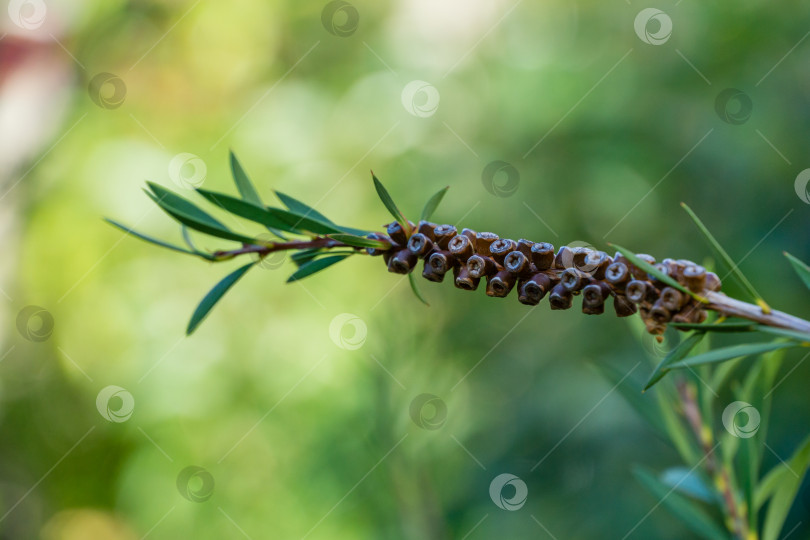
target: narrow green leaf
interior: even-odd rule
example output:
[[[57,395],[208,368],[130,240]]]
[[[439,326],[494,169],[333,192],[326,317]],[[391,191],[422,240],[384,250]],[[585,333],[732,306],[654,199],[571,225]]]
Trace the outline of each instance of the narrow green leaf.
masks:
[[[230,162],[233,178],[238,191],[244,200],[258,206],[263,206],[263,203],[258,193],[241,165],[233,151],[230,151]]]
[[[430,305],[421,293],[416,282],[415,278],[413,273],[408,273],[408,277],[411,288],[416,297],[423,303],[427,306]]]
[[[608,245],[614,247],[633,264],[659,280],[680,291],[691,296],[701,302],[705,303],[709,302],[706,299],[688,289],[669,276],[658,270],[652,265],[641,259],[633,252],[615,244],[609,243]]]
[[[674,327],[683,330],[694,330],[700,332],[719,332],[723,333],[746,332],[757,330],[757,324],[750,322],[730,321],[732,322],[714,323],[683,323],[673,322],[668,324]]]
[[[290,196],[279,191],[275,191],[275,193],[281,202],[291,211],[297,214],[309,217],[330,224],[334,224],[331,220],[310,206]]]
[[[200,232],[213,236],[245,243],[255,243],[251,237],[232,232],[223,224],[205,212],[189,201],[156,184],[148,183],[152,191],[146,191],[147,195],[165,212],[180,223]]]
[[[717,502],[717,497],[714,491],[708,487],[704,479],[696,470],[683,466],[678,466],[667,469],[660,474],[659,478],[662,483],[667,485],[688,496],[712,504]]]
[[[810,267],[796,257],[787,252],[784,252],[785,257],[787,258],[802,281],[806,287],[810,288]]]
[[[109,218],[103,218],[106,222],[123,231],[129,234],[147,242],[178,252],[202,257],[212,261],[213,257],[205,253],[189,250],[154,238],[134,230]]]
[[[303,264],[288,278],[287,283],[297,281],[314,274],[349,257],[351,255],[344,254],[342,255],[332,255],[312,260]]]
[[[700,537],[710,540],[728,540],[729,536],[704,510],[644,469],[636,468],[632,471],[637,480],[643,485],[687,527]]]
[[[770,308],[748,279],[741,271],[728,254],[703,223],[689,206],[682,202],[681,205],[695,223],[710,245],[727,266],[732,274],[736,277],[749,294],[762,309],[765,314],[770,313]]]
[[[303,215],[284,209],[273,207],[265,207],[266,210],[276,219],[284,223],[287,228],[305,233],[323,235],[345,233],[341,228],[333,224],[322,222],[314,218]]]
[[[785,521],[810,463],[810,437],[807,437],[787,463],[780,464],[767,474],[760,484],[756,494],[755,501],[756,508],[760,508],[765,501],[770,498],[770,502],[766,513],[764,522],[762,540],[776,540],[784,526]]]
[[[705,335],[703,332],[694,332],[684,339],[673,349],[666,356],[656,367],[642,390],[646,391],[652,386],[667,374],[671,365],[684,359],[698,343],[702,340]]]
[[[330,234],[328,237],[354,247],[367,248],[388,249],[392,246],[390,243],[382,241],[349,234]]]
[[[800,346],[797,342],[791,342],[776,341],[772,342],[741,344],[712,350],[706,353],[690,357],[669,366],[670,369],[674,369],[721,362],[747,356],[759,354],[780,349],[791,348]]]
[[[298,266],[299,266],[313,259],[319,254],[327,252],[319,248],[310,248],[305,250],[296,251],[291,257],[292,262]]]
[[[271,227],[290,232],[296,232],[283,221],[277,218],[263,206],[259,206],[246,200],[237,198],[224,194],[198,188],[197,192],[207,200],[228,212],[238,216],[263,225],[267,227]]]
[[[408,221],[396,205],[386,189],[372,171],[372,176],[375,188],[379,197],[385,206],[406,233],[407,236],[410,236],[411,228]]]
[[[423,220],[429,220],[433,214],[443,198],[450,186],[446,186],[434,194],[427,202],[422,212],[420,219]]]
[[[256,263],[252,262],[241,267],[229,274],[214,286],[205,296],[195,310],[189,322],[186,332],[187,335],[192,334],[209,313],[216,304],[233,285]]]
[[[797,341],[801,343],[806,343],[810,342],[810,334],[803,332],[768,326],[766,325],[756,325],[756,330],[770,334],[789,338]]]

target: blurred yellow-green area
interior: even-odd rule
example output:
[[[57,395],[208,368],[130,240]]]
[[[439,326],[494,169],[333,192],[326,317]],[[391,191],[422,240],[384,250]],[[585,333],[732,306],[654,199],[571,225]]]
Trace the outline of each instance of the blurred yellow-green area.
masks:
[[[199,299],[238,262],[210,264],[141,242],[102,222],[108,216],[156,237],[182,244],[179,227],[142,193],[146,179],[196,199],[193,186],[234,193],[227,152],[234,150],[266,201],[277,189],[309,203],[338,223],[375,230],[391,220],[370,183],[372,168],[412,220],[435,190],[451,187],[434,220],[559,245],[580,242],[609,251],[608,241],[659,257],[689,258],[712,265],[711,251],[678,203],[693,207],[772,306],[804,318],[810,315],[810,298],[781,252],[810,261],[808,194],[799,174],[808,167],[810,7],[746,1],[725,5],[663,0],[649,13],[637,2],[401,0],[395,2],[119,0],[13,0],[0,16],[0,227],[4,252],[0,266],[0,537],[56,540],[164,538],[559,538],[691,538],[691,533],[632,477],[633,466],[659,471],[682,464],[675,451],[653,432],[593,366],[609,364],[640,387],[667,346],[640,336],[638,321],[601,316],[539,308],[419,280],[430,307],[417,301],[403,277],[386,272],[382,260],[357,256],[298,284],[284,284],[295,265],[277,256],[245,276],[190,338],[184,327]],[[810,371],[802,350],[789,352],[776,386],[764,470],[790,456],[810,426],[806,386]],[[798,539],[810,536],[810,490],[803,486],[784,529]],[[517,501],[522,483],[529,493],[517,511],[489,494],[494,479],[505,473],[518,477],[501,494]],[[262,231],[219,212],[217,218],[252,235]],[[198,247],[214,250],[233,244],[195,235]],[[747,301],[744,291],[729,277],[723,290]],[[717,403],[733,402],[733,392],[723,389]],[[654,389],[641,397],[655,403]]]

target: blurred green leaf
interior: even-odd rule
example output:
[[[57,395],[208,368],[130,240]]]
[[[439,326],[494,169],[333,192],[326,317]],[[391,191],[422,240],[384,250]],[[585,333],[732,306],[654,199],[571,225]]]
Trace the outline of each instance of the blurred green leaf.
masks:
[[[679,492],[696,499],[709,503],[714,504],[718,502],[716,493],[706,485],[706,483],[696,469],[691,469],[683,466],[669,468],[663,471],[659,477],[661,482],[675,489]]]
[[[729,333],[755,331],[757,324],[749,321],[732,321],[720,323],[685,323],[673,322],[669,325],[682,330],[693,330],[701,332],[716,332]]]
[[[411,228],[408,221],[396,205],[387,190],[372,171],[372,176],[375,188],[380,199],[391,214],[400,225],[407,236],[410,236]]]
[[[422,212],[420,219],[423,220],[429,220],[435,211],[449,188],[449,186],[446,186],[434,194],[427,202]]]
[[[349,234],[344,234],[330,234],[328,237],[354,247],[367,248],[388,249],[392,244],[382,241]]]
[[[194,251],[159,240],[134,230],[109,218],[104,218],[105,221],[117,228],[129,234],[147,242],[178,252],[202,257],[209,260],[213,260],[213,256],[202,252]]]
[[[343,260],[351,255],[347,254],[345,255],[332,255],[321,258],[317,258],[309,261],[303,264],[288,278],[287,283],[297,281],[314,274],[326,268]]]
[[[802,479],[810,465],[810,436],[808,436],[787,462],[776,466],[764,477],[756,492],[755,499],[755,507],[760,509],[766,500],[770,499],[764,522],[762,540],[777,540],[801,484]]]
[[[662,482],[651,473],[641,468],[634,468],[633,472],[638,481],[643,485],[687,527],[702,538],[713,540],[727,540],[729,536],[704,510],[679,493],[672,487]]]
[[[665,439],[667,435],[667,431],[665,423],[662,419],[656,412],[656,407],[654,407],[650,396],[646,396],[639,391],[635,381],[611,366],[600,362],[593,362],[592,365],[613,387],[617,389],[627,403]]]
[[[802,332],[786,329],[763,325],[757,325],[756,329],[762,332],[770,334],[789,338],[797,341],[801,343],[810,343],[810,334]]]
[[[187,335],[192,334],[210,312],[217,303],[232,286],[256,263],[252,262],[241,267],[229,274],[214,286],[205,296],[195,310],[189,322],[186,332]]]
[[[645,391],[652,387],[658,381],[665,376],[668,371],[671,364],[678,362],[685,358],[698,343],[702,340],[705,335],[703,332],[693,332],[688,337],[683,340],[673,349],[666,356],[656,367],[645,385],[643,389]]]
[[[770,313],[770,308],[748,279],[741,271],[728,254],[690,207],[682,202],[681,205],[695,223],[709,244],[728,267],[730,271],[738,280],[743,286],[749,294],[762,309],[766,313]]]
[[[217,237],[249,244],[254,242],[253,238],[230,231],[226,226],[205,212],[189,201],[154,183],[147,182],[152,191],[146,191],[148,196],[169,215],[179,222],[197,231]]]
[[[238,191],[243,200],[258,206],[264,206],[260,196],[233,152],[232,150],[230,153],[230,160],[232,175]],[[280,238],[287,240],[282,231],[274,227],[266,226],[269,231]]]
[[[641,259],[634,252],[615,244],[607,244],[615,248],[633,264],[664,283],[704,303],[708,301],[707,300],[686,288],[671,277],[660,271],[652,265]]]
[[[810,288],[810,267],[803,262],[799,259],[787,252],[784,252],[785,257],[787,258],[802,281],[806,287]]]
[[[741,344],[712,350],[706,353],[687,358],[679,362],[670,365],[669,368],[674,369],[699,365],[722,362],[742,357],[759,354],[780,349],[798,347],[799,343],[793,342],[775,341],[773,342]]]
[[[430,305],[421,293],[416,282],[415,277],[413,273],[408,273],[408,277],[411,288],[416,297],[423,303],[427,306]]]

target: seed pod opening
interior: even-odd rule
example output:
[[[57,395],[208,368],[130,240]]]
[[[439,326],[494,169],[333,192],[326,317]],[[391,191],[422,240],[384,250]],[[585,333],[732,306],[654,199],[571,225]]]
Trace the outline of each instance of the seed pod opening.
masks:
[[[491,258],[476,254],[467,259],[467,265],[470,275],[475,278],[488,277],[494,275],[497,271],[497,265]]]
[[[518,287],[519,301],[524,304],[531,305],[537,305],[551,287],[551,281],[546,274],[538,273],[525,280],[519,282]]]
[[[689,289],[694,292],[700,292],[704,290],[706,278],[706,271],[702,266],[694,264],[688,264],[683,270],[684,281]]]
[[[474,245],[476,253],[487,256],[490,255],[490,246],[499,240],[499,236],[497,234],[490,232],[481,232],[476,235]]]
[[[557,284],[553,288],[549,296],[549,302],[552,310],[562,310],[569,309],[572,305],[573,293],[561,284]]]
[[[430,281],[435,282],[442,282],[444,278],[446,272],[437,272],[434,268],[429,261],[427,257],[424,262],[422,277]]]
[[[445,250],[448,248],[448,243],[453,237],[457,235],[457,230],[455,226],[447,224],[437,226],[434,230],[434,241],[440,249]]]
[[[428,236],[422,233],[416,233],[410,237],[407,244],[407,248],[412,252],[419,257],[425,255],[431,251],[433,247],[433,243]]]
[[[457,235],[451,239],[448,245],[448,249],[458,261],[465,262],[473,253],[473,244],[467,235]]]
[[[582,312],[586,314],[600,314],[604,312],[604,301],[606,296],[605,293],[600,285],[595,283],[585,286],[582,290]]]
[[[679,311],[686,301],[687,297],[675,288],[671,287],[666,287],[661,291],[660,300],[661,304],[667,309],[673,312]]]
[[[395,221],[387,225],[387,233],[391,240],[395,243],[400,247],[404,247],[406,245],[408,238],[407,232],[403,230],[400,224],[396,221]]]
[[[636,280],[634,279],[629,282],[626,287],[625,292],[627,299],[636,304],[642,303],[646,299],[649,285],[646,281]]]
[[[416,255],[407,249],[400,249],[393,255],[388,264],[388,270],[391,272],[401,274],[408,274],[414,267],[417,261]]]
[[[583,264],[579,268],[583,271],[588,273],[595,279],[600,280],[604,279],[606,268],[613,262],[605,252],[601,251],[590,251],[585,254]]]
[[[492,243],[489,247],[489,251],[494,260],[500,265],[504,265],[504,260],[507,254],[517,249],[517,243],[510,239],[504,239],[502,238]]]
[[[531,265],[526,255],[520,251],[516,250],[506,255],[503,266],[508,271],[520,276],[524,276],[531,273]]]
[[[619,288],[625,284],[630,278],[630,271],[626,264],[622,262],[614,262],[607,267],[605,271],[605,280],[609,283]]]
[[[539,242],[531,246],[531,259],[536,269],[541,271],[551,268],[554,262],[555,255],[554,252],[554,247],[552,244],[545,242]]]
[[[567,289],[573,292],[580,291],[588,283],[588,275],[575,268],[568,268],[560,275],[560,284]]]
[[[442,250],[438,251],[434,251],[428,258],[427,261],[435,273],[443,275],[445,273],[455,266],[455,260],[450,252]]]
[[[469,271],[466,265],[458,266],[453,268],[454,284],[457,288],[473,291],[477,289],[480,279],[470,276]]]
[[[659,325],[664,325],[672,320],[672,316],[671,311],[665,307],[659,298],[653,305],[650,311],[650,318],[654,321]]]
[[[506,297],[514,286],[517,280],[516,275],[505,270],[501,270],[487,280],[486,295],[493,297]]]

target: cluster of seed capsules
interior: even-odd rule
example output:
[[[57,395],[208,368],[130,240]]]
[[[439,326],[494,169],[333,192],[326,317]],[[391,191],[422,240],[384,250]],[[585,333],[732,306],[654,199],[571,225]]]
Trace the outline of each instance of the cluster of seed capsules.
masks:
[[[650,334],[663,334],[669,321],[699,323],[706,319],[705,306],[691,296],[659,280],[634,264],[619,253],[611,257],[604,252],[585,247],[563,246],[556,250],[551,243],[507,239],[490,232],[478,232],[465,228],[459,232],[455,226],[420,221],[416,226],[410,224],[414,231],[409,237],[397,221],[387,225],[387,234],[373,233],[368,237],[389,242],[392,248],[384,250],[369,247],[368,254],[382,256],[390,272],[405,274],[412,272],[420,259],[424,262],[422,276],[431,281],[440,282],[451,272],[456,288],[475,291],[484,278],[486,294],[492,297],[506,297],[515,288],[520,302],[527,305],[536,305],[547,295],[552,310],[571,309],[574,296],[582,296],[582,312],[588,314],[604,313],[606,299],[612,297],[615,314],[621,318],[639,312]],[[652,256],[639,254],[639,258],[647,262],[695,293],[720,290],[721,283],[717,275],[688,260],[665,259],[658,264]]]

